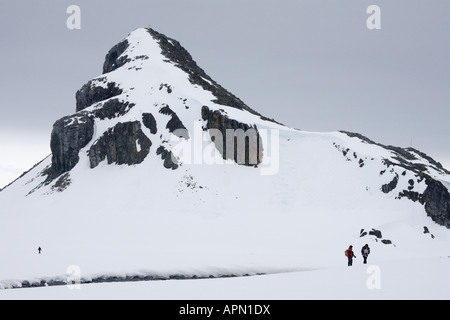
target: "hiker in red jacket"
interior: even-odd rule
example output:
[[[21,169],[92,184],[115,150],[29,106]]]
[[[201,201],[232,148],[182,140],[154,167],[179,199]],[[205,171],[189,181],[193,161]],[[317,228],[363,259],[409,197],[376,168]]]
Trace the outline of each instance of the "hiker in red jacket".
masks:
[[[348,249],[345,251],[347,252],[345,252],[348,259],[348,266],[352,266],[353,258],[356,258],[352,249],[352,248],[351,244]]]

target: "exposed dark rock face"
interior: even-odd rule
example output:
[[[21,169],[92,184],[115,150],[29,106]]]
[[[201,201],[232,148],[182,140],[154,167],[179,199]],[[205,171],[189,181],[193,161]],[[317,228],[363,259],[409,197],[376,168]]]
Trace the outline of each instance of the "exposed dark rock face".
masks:
[[[121,56],[126,50],[128,48],[129,44],[127,40],[123,40],[123,41],[119,43],[112,48],[110,49],[105,58],[104,64],[103,67],[103,74],[113,71],[118,68],[122,66],[126,63],[132,60],[127,57],[128,56]]]
[[[426,234],[430,234],[430,237],[433,239],[436,237],[432,234],[430,232],[427,226],[423,226],[424,230],[423,233]]]
[[[440,182],[435,180],[426,175],[425,180],[427,187],[422,194],[413,191],[405,190],[399,193],[399,197],[405,197],[415,202],[418,201],[422,204],[424,204],[428,216],[434,221],[439,224],[450,228],[450,195],[446,187]]]
[[[156,134],[157,132],[157,125],[156,121],[154,117],[151,113],[143,113],[142,116],[142,122],[144,125],[144,126],[148,128],[152,134]]]
[[[70,170],[79,162],[79,151],[88,144],[92,138],[94,131],[94,119],[110,119],[126,114],[135,104],[111,98],[122,94],[122,90],[117,86],[115,82],[107,82],[106,78],[100,78],[87,82],[76,94],[76,108],[77,114],[65,117],[57,121],[54,125],[51,137],[52,166],[47,179],[49,182],[61,174]],[[106,56],[104,66],[104,72],[109,72],[119,67],[128,61],[126,57],[118,57],[128,48],[128,42],[125,40],[112,48]],[[82,110],[108,99],[112,99],[87,112]],[[103,85],[97,85],[103,81]]]
[[[440,182],[430,178],[427,178],[425,181],[427,187],[423,194],[423,200],[425,204],[425,208],[427,215],[431,217],[433,221],[450,229],[450,195],[446,187]]]
[[[71,184],[70,173],[66,172],[60,176],[52,187],[51,187],[53,191],[63,192],[61,191],[63,191]]]
[[[52,153],[52,166],[49,172],[47,180],[50,181],[62,174],[72,169],[79,162],[79,151],[91,141],[94,131],[94,119],[111,119],[115,117],[123,115],[129,111],[134,105],[127,102],[122,102],[117,99],[111,99],[105,103],[99,108],[89,112],[85,111],[81,111],[76,114],[65,117],[55,122],[51,136],[51,140],[50,145]]]
[[[94,104],[99,102],[116,96],[121,94],[122,90],[117,86],[115,82],[110,82],[106,84],[106,88],[99,86],[95,86],[96,81],[91,80],[82,87],[76,94],[76,112],[80,111]]]
[[[381,240],[379,241],[384,244],[392,244],[392,241],[387,239],[381,239],[382,238],[382,232],[379,230],[373,229],[372,227],[372,230],[367,233],[364,229],[361,229],[360,233],[360,237],[363,237],[367,235],[367,234],[375,237],[375,240],[377,243],[380,238]]]
[[[186,128],[175,112],[167,105],[164,106],[158,111],[162,114],[171,116],[171,118],[168,122],[166,126],[170,133],[174,133],[176,130],[180,138],[182,137],[186,139],[189,139],[189,134]]]
[[[424,202],[423,195],[417,192],[408,190],[404,190],[399,193],[399,197],[405,197],[415,202],[418,201],[422,204],[424,204]]]
[[[112,99],[100,105],[101,107],[93,109],[89,114],[101,120],[107,119],[111,119],[125,115],[131,108],[136,106],[132,103],[120,101],[119,99]]]
[[[168,169],[176,170],[179,166],[176,160],[177,159],[174,159],[172,152],[167,150],[164,146],[159,146],[156,152],[157,155],[161,155],[161,159],[164,160],[163,166]]]
[[[405,197],[413,201],[419,201],[419,203],[423,204],[428,216],[435,222],[450,229],[450,195],[448,190],[441,182],[436,180],[425,174],[420,178],[425,180],[425,184],[428,186],[422,194],[411,190],[404,190],[399,193],[399,197]]]
[[[79,151],[89,143],[92,138],[94,131],[94,123],[92,119],[86,115],[80,114],[81,115],[76,115],[65,117],[55,122],[51,135],[51,140],[50,145],[52,153],[52,170],[48,177],[50,180],[72,169],[79,162]]]
[[[149,138],[142,132],[139,120],[134,122],[119,123],[115,126],[103,134],[91,147],[88,153],[91,168],[95,168],[98,164],[106,158],[108,164],[116,163],[117,164],[126,164],[131,165],[141,163],[149,153],[152,144]]]
[[[384,193],[388,193],[395,189],[397,186],[399,178],[398,174],[396,174],[392,181],[387,184],[382,185],[381,189]]]
[[[414,181],[413,179],[409,179],[408,181],[409,187],[408,185],[408,190],[412,190],[414,187]]]
[[[159,89],[160,90],[162,90],[164,88],[166,89],[167,93],[170,93],[168,94],[172,93],[172,87],[170,85],[163,83],[161,83]]]
[[[249,166],[260,164],[262,160],[263,144],[260,136],[256,127],[231,119],[224,115],[219,111],[212,111],[206,106],[202,106],[202,119],[206,121],[206,130],[217,129],[221,134],[218,140],[213,133],[211,135],[217,149],[222,155],[224,159],[229,159],[233,160],[237,163]]]
[[[372,229],[373,230],[369,231],[369,235],[372,235],[378,238],[382,238],[382,234],[380,230]]]

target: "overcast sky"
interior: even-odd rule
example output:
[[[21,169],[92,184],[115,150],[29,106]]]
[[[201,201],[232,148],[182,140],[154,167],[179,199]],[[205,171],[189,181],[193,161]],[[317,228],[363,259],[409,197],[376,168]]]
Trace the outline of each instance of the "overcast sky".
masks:
[[[260,113],[292,127],[310,131],[325,131],[344,130],[358,132],[378,142],[403,147],[412,146],[428,154],[450,169],[450,0],[398,0],[394,1],[366,0],[266,0],[130,0],[126,1],[110,0],[0,0],[0,188],[50,153],[49,142],[53,123],[61,117],[75,112],[75,92],[90,79],[101,74],[104,57],[109,49],[136,28],[148,26],[179,41],[188,50],[199,65],[215,80]],[[81,30],[68,30],[66,23],[68,18],[67,9],[73,3],[81,9]],[[368,30],[366,22],[371,15],[365,12],[370,5],[378,5],[381,11],[381,30]]]

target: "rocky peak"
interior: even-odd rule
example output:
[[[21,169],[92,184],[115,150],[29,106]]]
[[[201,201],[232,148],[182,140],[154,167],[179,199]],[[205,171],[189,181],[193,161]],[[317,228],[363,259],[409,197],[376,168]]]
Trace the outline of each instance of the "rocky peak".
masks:
[[[222,158],[253,169],[263,162],[265,149],[259,128],[285,128],[262,116],[218,84],[200,68],[189,53],[179,42],[151,29],[138,29],[110,49],[106,55],[102,75],[90,80],[77,91],[75,113],[55,122],[51,136],[52,159],[50,168],[45,171],[47,177],[45,184],[55,183],[57,191],[69,184],[71,171],[84,156],[89,170],[98,170],[98,166],[103,162],[108,165],[140,165],[149,157],[155,157],[163,169],[179,170],[185,161],[175,153],[174,137],[190,143],[195,138],[196,126],[201,125],[201,131],[210,133],[208,137]],[[426,212],[437,223],[450,227],[450,195],[446,186],[435,177],[450,175],[442,165],[418,150],[380,145],[357,133],[340,132],[351,139],[356,138],[360,144],[374,145],[383,149],[381,163],[383,170],[378,174],[385,182],[379,186],[379,192],[398,199],[404,198],[423,204]],[[356,160],[358,168],[364,171],[371,159],[360,155],[348,147],[334,144],[348,162]],[[236,152],[239,141],[245,141],[240,154]],[[234,132],[228,141],[229,131]]]
[[[47,181],[51,181],[60,175],[69,171],[76,166],[81,156],[88,156],[91,169],[98,166],[99,162],[105,161],[109,164],[139,164],[149,155],[160,157],[165,168],[177,169],[179,165],[178,160],[173,156],[170,143],[171,136],[176,132],[182,137],[189,140],[193,122],[203,120],[203,130],[220,129],[225,137],[226,129],[240,129],[245,132],[250,129],[256,140],[250,141],[245,146],[245,162],[235,156],[227,155],[224,148],[219,151],[225,159],[231,159],[240,164],[251,166],[261,162],[263,147],[255,123],[248,123],[248,116],[245,121],[227,115],[226,108],[236,109],[250,115],[252,120],[258,122],[267,120],[217,83],[200,68],[186,49],[179,42],[151,29],[136,29],[126,38],[111,48],[105,57],[102,75],[89,81],[76,92],[76,113],[56,121],[51,135],[52,165]],[[105,120],[111,123],[107,126],[103,125]],[[251,153],[258,155],[250,158]]]
[[[221,86],[216,82],[201,69],[193,59],[187,50],[181,46],[179,42],[164,35],[150,28],[146,30],[153,36],[152,37],[157,40],[165,57],[179,68],[188,74],[190,82],[195,85],[199,85],[205,90],[211,92],[217,99],[212,101],[222,105],[223,105],[247,111],[253,114],[260,116],[260,114],[249,107],[241,100]]]

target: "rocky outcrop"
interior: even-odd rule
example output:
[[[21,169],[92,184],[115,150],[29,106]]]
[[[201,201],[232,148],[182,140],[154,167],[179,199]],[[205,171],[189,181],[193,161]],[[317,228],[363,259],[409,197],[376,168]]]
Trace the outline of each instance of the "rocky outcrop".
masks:
[[[150,130],[151,134],[156,134],[157,132],[157,125],[156,121],[154,117],[151,113],[143,113],[142,116],[142,122],[146,128],[147,127]]]
[[[176,170],[179,166],[172,152],[167,150],[164,146],[159,146],[156,152],[157,155],[160,155],[162,160],[164,160],[163,164],[165,168],[169,169]]]
[[[220,137],[217,138],[215,134],[212,134],[211,136],[216,147],[223,157],[223,159],[228,159],[233,160],[237,163],[249,166],[261,164],[262,160],[263,144],[257,128],[230,118],[222,113],[221,111],[211,111],[207,106],[203,106],[202,111],[202,118],[206,123],[205,130],[215,129],[220,132]]]
[[[110,49],[105,58],[104,64],[103,67],[103,74],[108,73],[115,70],[130,61],[132,61],[126,55],[122,55],[126,50],[128,48],[129,44],[127,40],[123,40],[123,41],[119,43]]]
[[[119,99],[111,99],[103,103],[93,110],[88,113],[91,116],[101,120],[107,119],[111,119],[125,115],[129,110],[135,106],[135,104],[127,102],[120,101]]]
[[[91,168],[95,168],[102,161],[106,159],[108,164],[114,163],[119,165],[124,164],[131,165],[141,163],[149,153],[152,144],[149,138],[141,131],[141,125],[139,121],[119,123],[102,135],[90,148],[88,154]]]
[[[404,197],[414,202],[418,201],[419,203],[423,204],[428,216],[435,222],[448,228],[450,228],[450,194],[447,188],[440,182],[426,175],[425,179],[425,183],[427,186],[423,193],[415,192],[417,191],[404,190],[399,193],[399,198]]]
[[[99,102],[116,96],[121,94],[122,90],[117,86],[115,82],[111,82],[107,83],[102,86],[97,85],[100,79],[96,80],[92,80],[85,84],[81,89],[76,92],[76,112],[80,111],[94,104]],[[106,78],[104,81],[106,82]]]
[[[435,222],[450,229],[450,194],[448,189],[439,181],[431,177],[427,172],[429,167],[442,174],[449,174],[450,172],[444,168],[441,164],[424,153],[412,148],[403,148],[383,145],[376,143],[360,134],[341,131],[351,137],[355,137],[369,144],[377,145],[394,153],[392,158],[398,162],[394,162],[388,159],[382,159],[387,168],[392,167],[402,168],[404,171],[402,175],[406,174],[406,170],[413,172],[418,182],[425,180],[426,188],[424,192],[420,193],[414,190],[415,181],[409,178],[407,190],[399,190],[397,199],[406,198],[412,201],[423,204],[427,215]],[[396,189],[400,176],[396,173],[394,179],[387,184],[382,185],[381,189],[384,193],[388,193]],[[419,163],[418,162],[420,156],[422,162],[426,161],[429,164]],[[384,174],[384,170],[379,174]]]
[[[372,229],[373,230],[369,231],[369,235],[372,235],[378,238],[382,238],[382,234],[380,230]]]
[[[382,185],[381,189],[384,193],[388,193],[395,189],[397,186],[399,178],[398,174],[396,174],[392,181],[391,181],[387,184]]]
[[[71,183],[70,174],[71,173],[67,172],[59,176],[55,183],[51,188],[54,191],[61,192],[65,190]]]
[[[392,158],[398,161],[398,163],[394,163],[387,159],[383,159],[388,168],[391,165],[397,165],[414,172],[421,173],[425,172],[427,170],[427,166],[432,168],[439,172],[446,174],[450,174],[450,171],[446,170],[442,165],[442,164],[436,161],[429,156],[422,152],[416,149],[410,147],[406,148],[397,147],[389,145],[385,145],[377,143],[362,135],[362,134],[345,131],[339,131],[351,137],[354,137],[359,139],[366,143],[376,145],[393,152],[394,154]],[[413,160],[418,160],[418,156],[419,157],[425,160],[430,164],[426,165],[422,163],[417,163]]]
[[[158,111],[162,114],[167,115],[171,117],[171,119],[167,122],[166,129],[168,129],[170,133],[174,133],[175,132],[179,135],[180,139],[182,137],[186,139],[189,139],[189,134],[186,128],[175,112],[167,105],[164,106]]]
[[[84,114],[65,117],[55,122],[51,135],[50,147],[52,152],[52,167],[48,179],[50,180],[72,169],[79,162],[79,151],[91,141],[94,131],[94,122],[90,117]]]
[[[391,240],[387,239],[383,239],[382,232],[379,230],[373,228],[368,232],[363,229],[361,229],[360,233],[360,237],[364,237],[368,235],[370,236],[374,236],[375,237],[374,239],[377,243],[379,239],[381,243],[386,244],[393,244]]]
[[[449,192],[445,186],[440,182],[430,178],[429,178],[425,180],[427,187],[422,196],[423,201],[425,204],[425,209],[429,217],[435,222],[448,228],[450,228],[450,196]]]
[[[50,145],[52,153],[52,166],[48,173],[47,181],[50,181],[62,174],[72,169],[79,162],[79,151],[87,145],[92,139],[94,132],[94,119],[104,120],[105,119],[111,119],[125,114],[135,105],[128,102],[123,102],[116,99],[111,99],[93,110],[89,111],[81,111],[73,115],[65,117],[55,122],[52,132]]]

